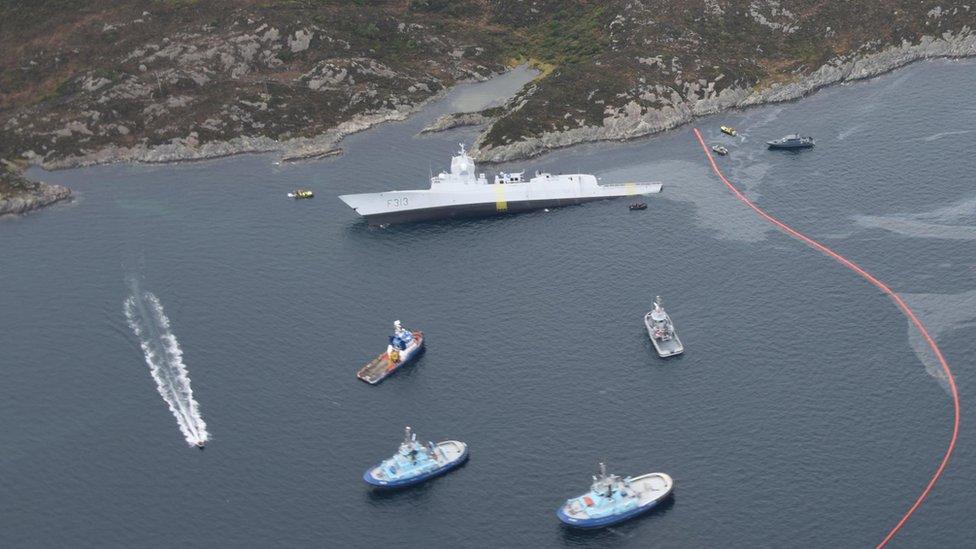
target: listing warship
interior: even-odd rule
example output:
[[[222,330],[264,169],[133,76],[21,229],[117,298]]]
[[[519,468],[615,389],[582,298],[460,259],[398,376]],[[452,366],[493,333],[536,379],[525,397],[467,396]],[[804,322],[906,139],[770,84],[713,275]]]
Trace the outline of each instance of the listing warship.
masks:
[[[430,178],[430,189],[423,189],[344,195],[338,197],[372,225],[386,225],[396,223],[459,217],[475,217],[557,207],[606,198],[654,194],[661,191],[662,183],[635,183],[601,184],[595,176],[588,174],[555,175],[537,172],[533,178],[525,179],[524,172],[496,174],[493,182],[489,182],[484,173],[477,174],[474,161],[461,143],[459,152],[452,158],[450,172],[442,172]]]
[[[660,356],[665,357],[681,354],[684,350],[683,346],[677,334],[673,324],[669,316],[663,308],[661,297],[657,296],[652,310],[645,315],[644,320],[645,326],[651,341]]]

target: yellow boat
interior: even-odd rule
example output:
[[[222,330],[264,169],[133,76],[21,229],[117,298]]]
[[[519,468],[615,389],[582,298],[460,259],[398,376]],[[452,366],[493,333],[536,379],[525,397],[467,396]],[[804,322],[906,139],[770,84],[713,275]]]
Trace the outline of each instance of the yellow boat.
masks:
[[[290,193],[289,192],[287,196],[291,198],[300,199],[306,199],[313,198],[314,196],[313,192],[309,190],[301,189]]]
[[[722,132],[731,136],[735,136],[737,135],[737,131],[732,127],[728,126],[721,126],[720,128]]]

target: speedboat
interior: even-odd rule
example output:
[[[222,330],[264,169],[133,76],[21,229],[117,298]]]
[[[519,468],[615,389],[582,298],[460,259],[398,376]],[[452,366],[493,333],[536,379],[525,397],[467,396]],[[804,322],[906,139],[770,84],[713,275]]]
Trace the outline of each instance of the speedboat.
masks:
[[[728,155],[729,151],[726,147],[718,145],[716,145],[712,147],[712,151],[713,151],[718,154],[723,156]]]
[[[672,478],[664,473],[650,473],[635,477],[622,478],[615,475],[608,475],[604,464],[600,462],[597,476],[593,476],[593,480],[590,490],[582,495],[568,499],[557,511],[558,518],[566,525],[581,528],[597,528],[609,526],[632,518],[653,508],[660,502],[671,494],[674,483]]]
[[[196,446],[201,450],[204,450],[205,448],[205,440],[199,440],[196,442]]]
[[[387,377],[414,360],[424,348],[424,334],[419,331],[410,331],[403,328],[398,319],[394,323],[394,333],[389,338],[389,344],[386,351],[375,358],[356,373],[358,378],[372,385],[377,384]]]
[[[630,205],[629,204],[629,209],[633,211],[634,210],[646,210],[647,208],[647,204],[642,202],[637,202],[639,203],[634,203]]]
[[[815,146],[814,138],[810,137],[803,137],[798,134],[791,134],[780,139],[767,142],[768,148],[770,149],[793,150],[811,148]]]
[[[314,193],[310,190],[304,189],[299,189],[292,192],[288,193],[288,198],[303,199],[309,199],[314,197]]]
[[[724,133],[731,136],[736,136],[737,132],[733,127],[729,126],[723,126],[720,126],[720,130]]]
[[[393,456],[370,468],[363,475],[364,481],[373,486],[383,488],[398,488],[416,485],[457,468],[467,460],[469,455],[467,445],[462,442],[453,440],[438,442],[419,443],[416,436],[408,425],[405,429],[405,436],[397,451]]]

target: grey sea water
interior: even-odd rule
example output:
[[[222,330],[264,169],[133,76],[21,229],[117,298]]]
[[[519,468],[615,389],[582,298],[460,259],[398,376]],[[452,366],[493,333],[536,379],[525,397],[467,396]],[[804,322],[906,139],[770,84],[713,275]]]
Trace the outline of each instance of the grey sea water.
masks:
[[[893,303],[856,275],[769,226],[736,200],[712,174],[689,128],[626,143],[584,145],[488,170],[590,171],[608,181],[661,180],[666,186],[644,212],[630,212],[624,199],[517,216],[369,229],[335,195],[424,186],[429,170],[443,168],[459,141],[472,142],[476,128],[418,137],[419,129],[445,111],[476,108],[518,87],[525,73],[484,84],[463,86],[409,119],[348,137],[337,159],[277,165],[273,156],[250,155],[179,165],[120,165],[33,174],[74,188],[78,199],[25,217],[0,220],[0,494],[0,546],[657,547],[867,546],[878,543],[927,483],[950,438],[951,401],[925,350]],[[894,547],[967,547],[976,534],[974,355],[976,274],[975,108],[976,62],[924,62],[870,81],[826,89],[800,102],[762,107],[699,121],[707,140],[731,148],[722,170],[764,208],[848,256],[903,294],[930,327],[957,377],[962,400],[962,430],[954,459],[928,500],[895,539]],[[561,527],[554,512],[564,499],[581,492],[601,459],[620,475],[665,471],[677,481],[673,501],[639,519],[604,531],[580,534]],[[211,439],[203,452],[189,447],[150,370],[122,307],[131,294],[129,280],[159,298]],[[370,492],[360,478],[365,468],[393,452],[406,423],[426,439],[464,439],[473,452],[466,467],[415,489],[387,495]],[[429,349],[416,365],[373,388],[355,379],[356,369],[383,349],[394,319],[426,332]],[[688,351],[672,361],[655,358],[640,321],[656,293],[663,296]],[[796,131],[817,137],[817,148],[799,154],[767,151],[762,142]],[[311,187],[317,198],[295,202],[284,197],[293,187]],[[718,125],[739,127],[740,139],[723,137]]]

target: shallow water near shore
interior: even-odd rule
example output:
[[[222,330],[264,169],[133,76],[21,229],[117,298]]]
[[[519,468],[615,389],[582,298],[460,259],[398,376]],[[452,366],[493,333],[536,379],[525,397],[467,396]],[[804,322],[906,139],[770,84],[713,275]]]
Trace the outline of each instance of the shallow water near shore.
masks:
[[[431,170],[443,169],[459,142],[472,143],[475,127],[417,136],[437,115],[490,102],[518,85],[505,79],[462,87],[408,119],[346,137],[343,157],[278,165],[273,155],[247,155],[189,164],[104,166],[31,175],[73,187],[77,201],[0,223],[0,345],[5,376],[0,395],[5,452],[0,453],[0,542],[6,546],[151,546],[510,547],[864,546],[878,543],[931,477],[950,437],[951,402],[925,350],[893,303],[865,281],[760,220],[715,179],[689,127],[632,142],[583,145],[483,171],[522,169],[594,173],[605,181],[660,180],[666,187],[640,213],[618,200],[514,216],[369,229],[335,195],[424,186]],[[854,260],[906,297],[936,338],[957,377],[964,412],[957,454],[929,499],[896,538],[894,546],[968,546],[976,531],[973,521],[976,440],[973,414],[976,269],[974,146],[976,61],[932,61],[871,80],[824,90],[799,102],[761,107],[698,121],[708,142],[726,144],[731,156],[717,159],[727,176],[770,212]],[[203,452],[189,448],[152,377],[123,311],[131,276],[163,304],[212,442]],[[599,460],[622,476],[662,470],[676,479],[674,499],[643,517],[601,532],[578,533],[561,527],[554,512],[565,498],[584,492]],[[424,439],[463,439],[472,450],[469,464],[421,487],[391,494],[372,493],[360,479],[364,469],[394,451],[406,424]],[[394,319],[426,333],[429,348],[416,364],[373,388],[354,378],[359,367],[382,350]],[[655,359],[640,318],[660,293],[687,348],[683,357]],[[817,138],[817,148],[799,154],[767,151],[763,141],[797,131]],[[310,202],[284,198],[296,186],[316,191]],[[719,134],[720,123],[739,128],[738,140]]]

